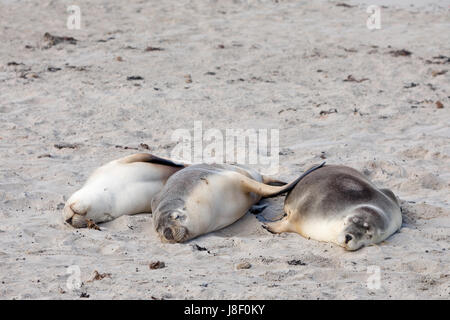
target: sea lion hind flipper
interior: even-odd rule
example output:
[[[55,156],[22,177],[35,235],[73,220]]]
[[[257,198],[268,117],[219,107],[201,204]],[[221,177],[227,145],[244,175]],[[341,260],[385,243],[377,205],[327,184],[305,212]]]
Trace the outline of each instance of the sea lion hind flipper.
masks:
[[[242,186],[245,191],[249,192],[253,192],[262,196],[263,197],[267,198],[271,197],[275,197],[284,193],[288,192],[293,189],[300,180],[310,173],[322,167],[326,163],[324,162],[321,164],[313,167],[309,169],[305,172],[299,177],[290,183],[283,186],[273,186],[258,182],[242,175],[240,175],[240,181]]]
[[[119,160],[121,163],[125,163],[144,162],[157,164],[174,167],[182,168],[188,166],[180,163],[176,163],[171,160],[159,157],[152,154],[146,153],[137,153],[139,154],[135,154],[128,156],[127,156]]]
[[[263,179],[263,183],[266,184],[274,186],[283,186],[288,184],[289,183],[280,180],[263,175],[262,177]]]

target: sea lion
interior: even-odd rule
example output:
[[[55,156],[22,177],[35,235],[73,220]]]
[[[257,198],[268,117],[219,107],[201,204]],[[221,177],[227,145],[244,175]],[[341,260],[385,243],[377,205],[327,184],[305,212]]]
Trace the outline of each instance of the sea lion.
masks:
[[[388,189],[379,189],[363,175],[356,170],[346,166],[328,165],[313,172],[300,181],[286,197],[284,205],[285,217],[279,221],[267,224],[265,228],[272,233],[291,232],[298,233],[306,238],[335,243],[350,251],[356,250],[364,246],[381,242],[397,231],[402,225],[402,216],[398,200],[392,191]]]
[[[174,173],[186,166],[149,154],[141,153],[124,157],[110,162],[95,170],[81,189],[76,192],[68,199],[63,210],[64,221],[77,228],[85,227],[92,223],[109,221],[126,214],[133,214],[147,212],[151,212],[151,200],[160,191],[167,180]]]
[[[263,197],[269,197],[276,196],[290,190],[304,175],[292,182],[283,186],[275,186],[267,184],[280,182],[261,175],[255,171],[241,166],[226,164],[196,164],[177,172],[168,179],[166,184],[152,202],[152,209],[155,229],[162,241],[171,243],[187,241],[200,235],[215,231],[232,224],[240,218],[255,204]]]

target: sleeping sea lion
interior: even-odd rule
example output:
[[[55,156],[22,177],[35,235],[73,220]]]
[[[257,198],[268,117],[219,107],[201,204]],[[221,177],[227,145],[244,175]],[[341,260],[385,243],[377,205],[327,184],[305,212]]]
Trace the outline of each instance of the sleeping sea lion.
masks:
[[[81,189],[74,193],[67,201],[63,210],[64,221],[77,228],[85,227],[93,223],[109,221],[126,214],[133,214],[147,212],[151,212],[151,202],[153,198],[162,188],[169,177],[186,166],[149,154],[141,153],[124,157],[110,162],[95,170]]]
[[[183,242],[196,237],[225,227],[233,223],[243,216],[247,211],[263,197],[273,197],[288,191],[294,187],[306,173],[290,183],[283,186],[275,186],[266,184],[280,182],[261,175],[255,171],[241,166],[226,164],[196,164],[177,172],[169,178],[161,191],[152,201],[152,207],[154,226],[162,241],[171,243]],[[314,171],[318,166],[309,170]]]
[[[300,181],[286,197],[284,207],[286,216],[279,221],[267,224],[265,228],[272,233],[295,232],[309,239],[336,243],[348,250],[356,250],[364,246],[381,242],[397,231],[402,225],[402,216],[398,200],[392,191],[388,189],[379,189],[363,175],[356,170],[345,166],[329,165],[313,172]]]

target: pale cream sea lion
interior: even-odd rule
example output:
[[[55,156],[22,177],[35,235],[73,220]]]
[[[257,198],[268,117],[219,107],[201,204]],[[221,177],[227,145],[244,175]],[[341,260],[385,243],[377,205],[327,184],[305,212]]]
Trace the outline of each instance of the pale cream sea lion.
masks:
[[[287,196],[285,200],[284,209],[286,216],[279,221],[268,224],[264,227],[272,233],[295,232],[305,237],[321,241],[332,242],[349,250],[356,250],[364,246],[381,242],[393,234],[402,226],[402,216],[398,200],[392,191],[388,189],[379,189],[363,175],[354,169],[343,166],[329,165],[313,172],[300,181]]]
[[[184,164],[178,164],[166,159],[160,158],[150,154],[140,153],[112,161],[95,170],[81,189],[74,193],[67,201],[63,210],[64,221],[77,228],[87,227],[88,223],[95,223],[109,221],[126,214],[133,214],[147,212],[151,212],[151,202],[153,198],[162,188],[169,177],[176,172],[184,168]]]
[[[152,202],[152,209],[155,229],[163,242],[173,243],[186,241],[196,237],[225,227],[233,223],[243,216],[247,211],[263,197],[272,197],[291,190],[303,175],[292,182],[283,186],[273,186],[266,183],[278,183],[279,181],[265,177],[253,170],[241,166],[226,164],[198,164],[186,168],[177,172],[168,179],[166,184]],[[310,171],[318,168],[314,167]]]

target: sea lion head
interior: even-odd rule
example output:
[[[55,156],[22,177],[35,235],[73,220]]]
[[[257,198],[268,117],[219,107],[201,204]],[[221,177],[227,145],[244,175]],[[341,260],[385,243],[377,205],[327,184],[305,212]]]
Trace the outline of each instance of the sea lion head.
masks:
[[[183,242],[189,239],[189,232],[186,226],[187,218],[186,210],[184,204],[184,202],[180,201],[169,203],[162,203],[153,211],[155,228],[158,234],[163,242],[172,243],[178,243]]]
[[[357,250],[372,243],[377,243],[381,237],[386,226],[386,220],[383,214],[376,209],[371,207],[363,207],[358,209],[352,214],[348,216],[344,224],[345,225],[343,230],[338,237],[338,243],[347,250],[352,251]]]
[[[87,186],[89,187],[84,187],[74,193],[67,201],[63,210],[63,221],[75,228],[80,228],[89,227],[89,221],[102,222],[110,221],[114,218],[112,214],[113,210],[112,200],[115,196],[107,189],[94,188]]]

